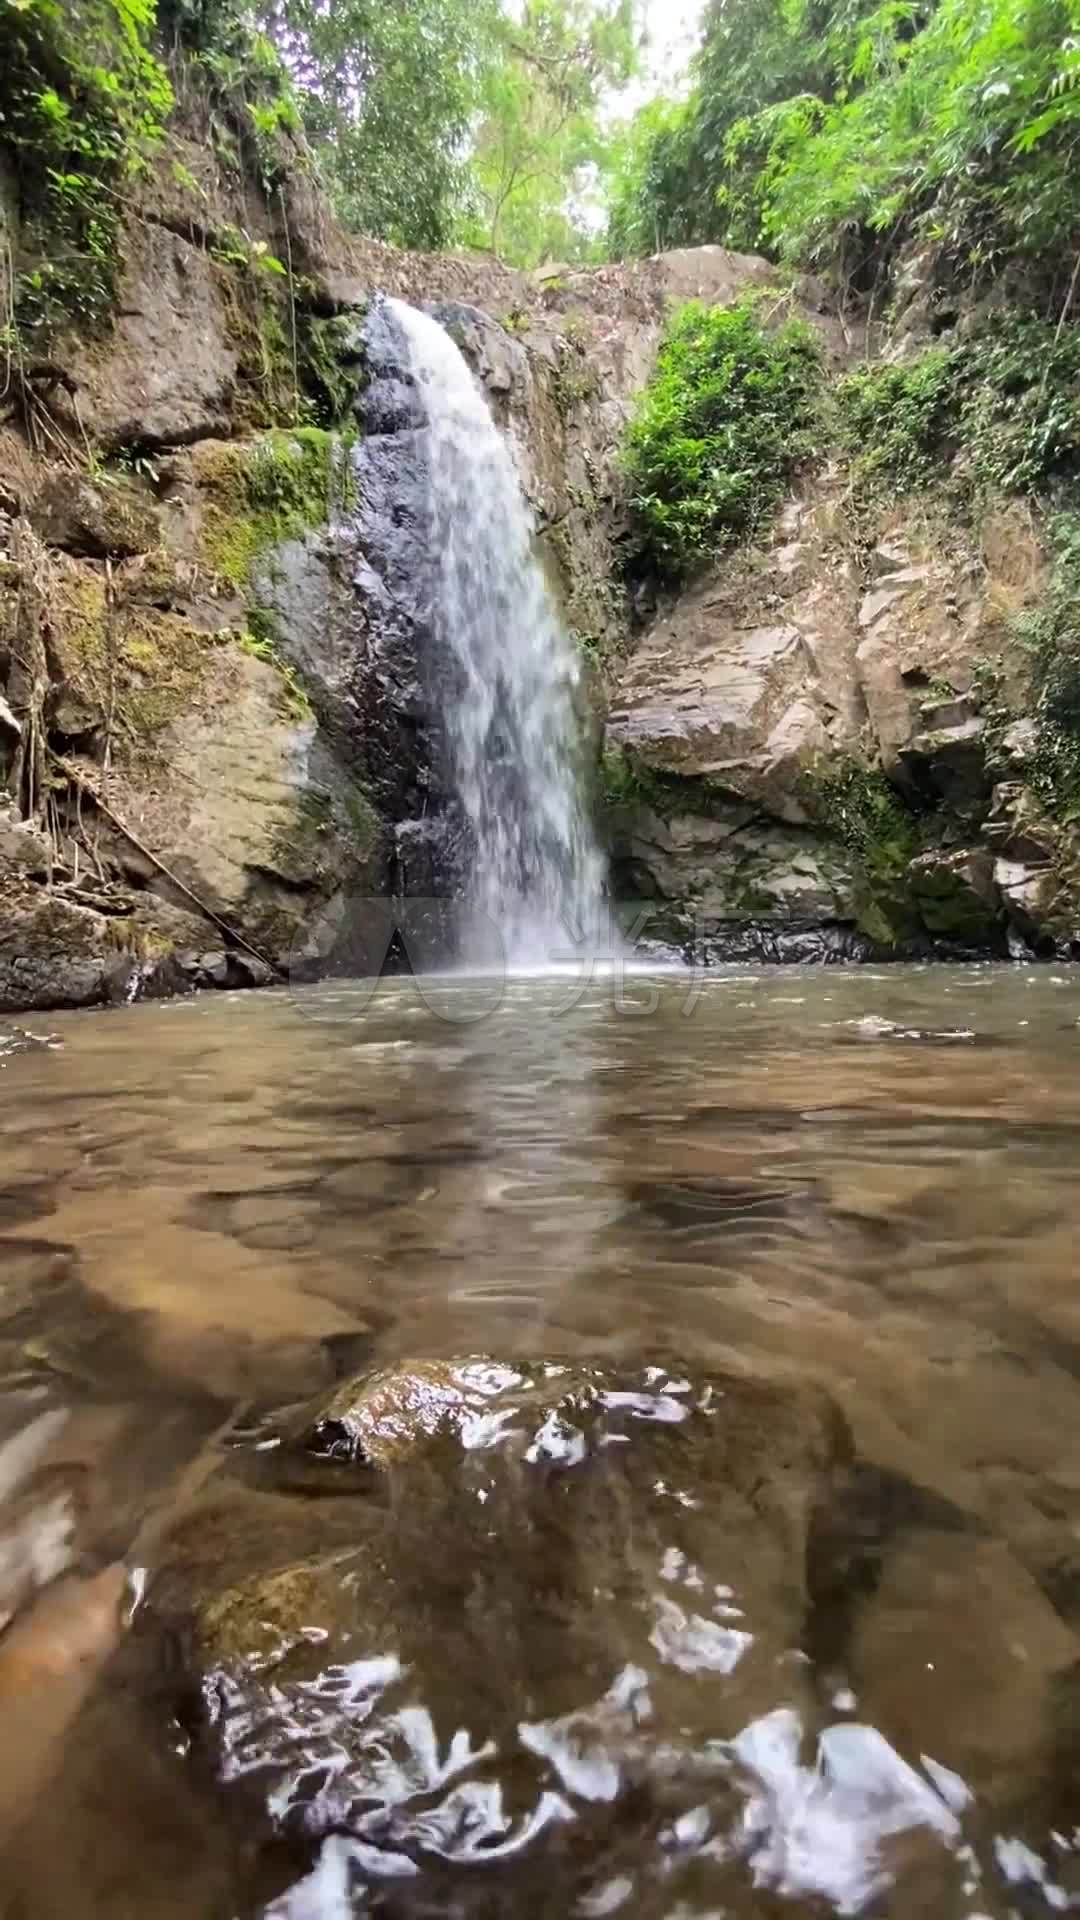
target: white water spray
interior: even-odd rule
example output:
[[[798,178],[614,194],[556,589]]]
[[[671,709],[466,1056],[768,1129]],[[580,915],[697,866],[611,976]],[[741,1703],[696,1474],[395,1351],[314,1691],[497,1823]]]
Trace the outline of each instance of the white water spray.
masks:
[[[463,959],[480,964],[503,958],[513,967],[544,967],[611,946],[603,895],[604,866],[585,807],[578,693],[581,671],[575,645],[560,618],[534,550],[530,519],[514,460],[462,355],[435,319],[399,301],[389,302],[407,341],[411,368],[425,409],[430,442],[430,535],[436,571],[433,628],[440,659],[449,668],[445,726],[452,777],[469,832],[473,861],[462,924]]]

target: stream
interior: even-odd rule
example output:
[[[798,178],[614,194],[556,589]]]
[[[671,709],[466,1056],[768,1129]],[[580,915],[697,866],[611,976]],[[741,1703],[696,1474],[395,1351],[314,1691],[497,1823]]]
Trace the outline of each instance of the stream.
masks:
[[[6,1032],[0,1057],[0,1613],[14,1618],[0,1642],[0,1912],[7,1918],[338,1920],[337,1915],[624,1915],[639,1920],[872,1912],[962,1919],[1059,1910],[1080,1900],[1080,1181],[1080,971],[937,966],[531,979],[398,978],[41,1017]]]

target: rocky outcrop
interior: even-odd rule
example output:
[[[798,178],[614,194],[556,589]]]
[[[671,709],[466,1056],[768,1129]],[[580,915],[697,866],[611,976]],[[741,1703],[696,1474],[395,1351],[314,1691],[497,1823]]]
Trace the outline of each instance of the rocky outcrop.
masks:
[[[381,885],[379,825],[351,769],[334,755],[301,685],[271,645],[251,634],[247,599],[206,564],[196,536],[156,503],[149,486],[91,481],[67,470],[47,469],[12,529],[0,587],[0,665],[9,691],[1,749],[14,784],[15,819],[0,848],[5,874],[1,994],[5,1007],[84,1004],[198,984],[259,985],[303,964],[345,914],[346,902]]]
[[[767,544],[733,556],[653,622],[618,677],[608,718],[605,774],[613,851],[624,896],[653,905],[648,918],[658,934],[715,954],[777,956],[785,947],[798,956],[815,947],[847,957],[853,952],[1072,950],[1080,931],[1073,832],[1052,826],[1023,777],[1036,755],[1036,724],[1022,715],[1030,694],[1028,658],[1011,625],[1012,617],[1035,604],[1047,580],[1044,548],[1027,507],[992,510],[969,537],[917,506],[854,512],[841,476],[810,478],[779,514]]]

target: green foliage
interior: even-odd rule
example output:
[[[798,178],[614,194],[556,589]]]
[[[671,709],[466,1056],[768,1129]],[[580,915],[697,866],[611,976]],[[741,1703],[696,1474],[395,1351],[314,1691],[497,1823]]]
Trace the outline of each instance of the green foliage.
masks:
[[[158,0],[162,30],[167,38],[195,51],[220,98],[229,105],[229,125],[216,128],[217,146],[227,159],[256,156],[266,189],[272,191],[295,153],[293,137],[302,127],[345,224],[404,246],[433,249],[459,239],[528,265],[549,257],[583,260],[597,253],[597,220],[588,213],[607,154],[599,110],[602,93],[627,81],[635,60],[639,0],[526,0],[511,9],[498,0],[272,0]]]
[[[685,306],[668,326],[653,380],[640,400],[628,430],[625,458],[643,553],[663,576],[676,580],[736,538],[751,536],[780,494],[794,466],[814,450],[821,364],[813,335],[803,322],[790,320],[773,332],[762,326],[752,302],[728,307],[708,309],[696,302]]]
[[[607,159],[608,228],[607,247],[615,258],[642,255],[689,243],[694,245],[716,222],[710,194],[705,208],[690,179],[690,110],[686,102],[657,97],[641,108],[632,119],[617,128],[609,143]]]
[[[158,31],[166,44],[176,44],[199,52],[210,51],[240,53],[248,43],[250,34],[250,8],[245,0],[158,0]]]
[[[202,92],[211,109],[211,136],[219,161],[230,171],[254,175],[267,198],[273,195],[296,166],[309,162],[302,138],[301,102],[282,49],[270,35],[257,29],[251,11],[205,5],[199,13],[197,32],[192,26],[186,9],[187,30],[177,36],[196,47]],[[287,271],[279,260],[267,260],[271,271]]]
[[[839,76],[831,23],[867,11],[865,0],[841,0],[833,9],[821,0],[711,0],[704,13],[701,44],[692,67],[694,87],[686,102],[650,102],[624,132],[624,151],[613,182],[610,240],[616,252],[646,252],[659,248],[718,240],[737,248],[755,248],[760,242],[761,218],[758,181],[762,160],[750,141],[728,147],[732,132],[791,99],[832,97]]]
[[[913,235],[930,242],[967,278],[992,277],[1009,256],[1023,255],[1054,271],[1059,248],[1074,252],[1080,204],[1076,159],[1080,137],[1080,93],[1062,84],[1071,67],[1073,39],[1080,20],[1075,0],[944,0],[924,12],[886,0],[845,48],[846,86],[821,111],[809,135],[795,120],[780,118],[765,133],[769,144],[761,195],[763,232],[786,253],[821,261],[835,260],[844,223],[889,249]]]
[[[1060,306],[1069,293],[1080,225],[1080,16],[1079,0],[710,0],[690,98],[680,110],[647,109],[635,136],[635,158],[617,185],[611,237],[622,250],[713,239],[832,269],[865,291],[884,282],[901,246],[929,246],[938,281],[986,282],[1020,258]]]
[[[126,179],[145,166],[160,138],[173,100],[168,78],[147,44],[154,17],[153,0],[0,0],[0,139],[12,155],[18,174],[23,230],[14,299],[17,334],[24,343],[40,343],[67,317],[93,325],[105,318],[115,299],[119,261],[117,200]]]
[[[994,490],[1033,494],[1080,472],[1080,324],[1057,328],[1029,315],[1013,314],[992,316],[977,333],[948,347],[933,347],[912,362],[859,370],[840,384],[839,399],[846,435],[863,475],[881,474],[902,488],[920,487],[940,477],[962,497]]]
[[[409,0],[408,5],[369,0],[259,0],[254,10],[292,75],[305,130],[316,151],[342,216],[353,227],[409,247],[437,247],[447,242],[466,188],[465,142],[478,106],[482,71],[498,10],[497,0]]]
[[[479,122],[473,137],[470,171],[477,208],[460,226],[461,237],[520,265],[535,265],[548,258],[576,262],[594,257],[597,240],[584,215],[590,187],[607,156],[598,110],[603,91],[626,83],[636,65],[638,0],[526,0],[520,15],[498,10],[482,74]]]
[[[941,348],[929,350],[912,363],[862,368],[840,383],[838,394],[846,441],[856,456],[861,475],[884,475],[902,488],[916,488],[930,483],[954,452],[957,417],[953,354]]]
[[[356,313],[323,317],[304,310],[297,318],[297,345],[299,370],[309,408],[315,424],[322,427],[347,431],[354,427],[353,408],[360,380],[356,360],[356,339],[359,321]]]
[[[580,260],[596,249],[582,209],[605,153],[597,115],[601,92],[626,80],[634,60],[636,0],[529,0],[511,10],[496,0],[333,0],[158,0],[165,37],[194,50],[229,112],[230,126],[216,129],[219,151],[236,161],[241,147],[255,152],[267,191],[277,186],[301,125],[345,224],[404,246],[433,249],[462,238],[528,265],[553,253]]]

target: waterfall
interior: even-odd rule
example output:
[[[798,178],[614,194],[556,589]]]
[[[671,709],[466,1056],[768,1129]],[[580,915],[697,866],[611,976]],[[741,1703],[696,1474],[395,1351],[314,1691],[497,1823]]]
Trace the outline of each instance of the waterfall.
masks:
[[[460,928],[462,958],[480,964],[503,959],[512,967],[540,967],[590,951],[609,939],[603,899],[603,864],[586,807],[580,719],[580,665],[577,650],[548,589],[534,546],[530,516],[512,455],[492,418],[484,396],[453,340],[433,318],[397,300],[388,303],[405,337],[429,443],[429,536],[434,578],[432,621],[450,778],[467,829],[469,875]]]

